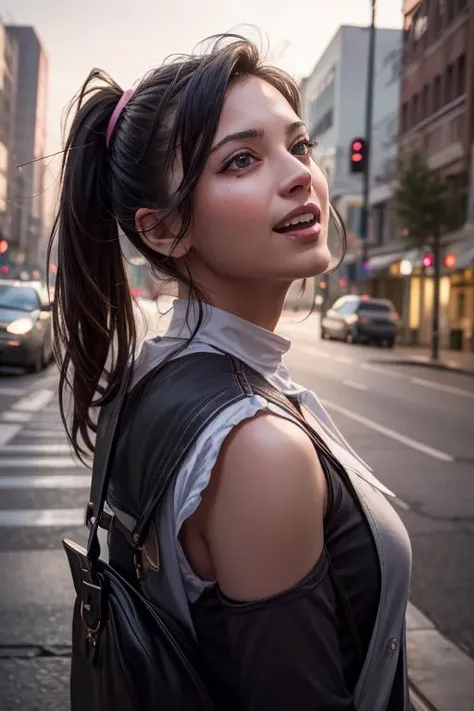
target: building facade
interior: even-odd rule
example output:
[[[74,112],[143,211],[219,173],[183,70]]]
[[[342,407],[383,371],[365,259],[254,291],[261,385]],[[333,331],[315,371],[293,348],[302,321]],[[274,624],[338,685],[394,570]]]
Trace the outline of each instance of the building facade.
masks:
[[[15,131],[13,147],[15,165],[28,164],[16,171],[13,185],[14,195],[14,209],[11,229],[12,239],[18,247],[18,260],[27,268],[35,268],[43,264],[46,236],[44,232],[45,215],[44,210],[45,175],[46,163],[40,159],[45,155],[47,128],[47,116],[48,64],[47,57],[34,28],[25,26],[7,26],[6,30],[11,42],[16,46],[17,60],[17,87],[15,105]]]
[[[13,185],[15,174],[13,151],[15,120],[15,111],[17,80],[17,62],[16,45],[11,42],[4,26],[0,24],[0,239],[2,243],[0,254],[3,253],[5,239],[10,246],[11,240],[11,231],[14,205],[13,200]]]
[[[451,223],[443,233],[440,296],[440,334],[442,346],[474,351],[473,325],[474,309],[474,207],[474,157],[472,153],[474,122],[474,0],[405,0],[403,5],[404,23],[398,146],[400,156],[415,150],[424,153],[430,166],[448,180]],[[369,290],[375,295],[398,299],[404,318],[406,341],[426,345],[430,343],[434,284],[432,268],[423,268],[421,251],[410,249],[401,229],[393,242],[371,261]]]
[[[343,219],[347,228],[349,247],[345,263],[335,276],[323,282],[331,291],[330,301],[347,289],[348,279],[355,280],[364,276],[360,261],[361,247],[360,238],[363,176],[350,173],[350,145],[354,138],[365,137],[366,104],[369,45],[369,27],[341,26],[319,59],[312,73],[302,82],[303,112],[312,139],[319,141],[314,157],[327,176],[332,201]],[[395,227],[393,200],[397,156],[398,112],[400,87],[399,83],[402,40],[401,30],[377,28],[375,38],[374,98],[372,126],[372,148],[370,168],[370,184],[369,251],[392,240]]]

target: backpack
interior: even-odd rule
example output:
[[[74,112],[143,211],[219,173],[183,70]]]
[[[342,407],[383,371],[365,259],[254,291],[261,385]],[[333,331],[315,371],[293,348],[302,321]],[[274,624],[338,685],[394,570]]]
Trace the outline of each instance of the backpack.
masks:
[[[90,531],[86,550],[67,538],[62,540],[69,564],[76,594],[73,614],[71,674],[70,679],[71,711],[150,711],[161,707],[171,711],[212,711],[213,707],[204,682],[205,672],[196,641],[180,622],[155,604],[151,604],[139,589],[100,558],[98,527],[103,523],[104,509],[119,418],[126,398],[128,379],[113,402],[101,410],[93,466],[90,501],[87,515]],[[157,484],[162,487],[156,493],[158,502],[164,493],[165,483],[160,480]]]

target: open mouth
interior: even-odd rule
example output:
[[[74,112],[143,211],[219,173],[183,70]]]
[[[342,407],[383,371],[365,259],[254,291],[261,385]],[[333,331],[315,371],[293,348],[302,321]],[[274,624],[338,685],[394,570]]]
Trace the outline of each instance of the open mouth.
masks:
[[[275,227],[274,230],[279,233],[293,232],[301,230],[306,229],[315,225],[318,220],[318,216],[313,213],[305,213],[293,218],[286,223],[279,227]]]

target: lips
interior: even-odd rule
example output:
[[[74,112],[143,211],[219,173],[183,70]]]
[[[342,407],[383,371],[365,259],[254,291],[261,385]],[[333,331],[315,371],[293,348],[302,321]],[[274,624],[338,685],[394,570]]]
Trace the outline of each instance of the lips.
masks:
[[[320,221],[321,213],[320,209],[315,203],[308,203],[297,208],[288,213],[273,229],[277,232],[282,233],[289,232],[293,232],[311,227]]]

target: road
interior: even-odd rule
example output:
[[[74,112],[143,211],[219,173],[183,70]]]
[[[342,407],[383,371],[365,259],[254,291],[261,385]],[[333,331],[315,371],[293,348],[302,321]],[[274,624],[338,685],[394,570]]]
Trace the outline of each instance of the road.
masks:
[[[474,559],[472,555],[474,539],[474,432],[473,423],[474,378],[415,367],[399,367],[372,362],[376,359],[391,357],[389,351],[319,340],[314,318],[302,324],[283,324],[279,332],[292,338],[294,344],[286,359],[295,378],[316,391],[354,448],[372,465],[380,479],[397,494],[396,505],[411,534],[414,557],[411,600],[451,639],[474,656]],[[68,676],[72,585],[60,541],[63,535],[85,542],[82,520],[88,493],[89,472],[73,460],[61,429],[56,396],[57,376],[53,366],[39,376],[0,374],[0,560],[4,578],[0,588],[0,708],[4,711],[65,711],[68,707]]]
[[[398,496],[396,503],[410,534],[413,550],[411,601],[426,614],[444,634],[474,657],[474,558],[472,554],[474,545],[474,378],[417,366],[398,366],[379,363],[394,357],[389,350],[332,341],[320,341],[316,317],[305,322],[282,324],[280,333],[292,339],[292,347],[286,359],[294,378],[316,392],[352,446],[374,469],[379,479]]]

